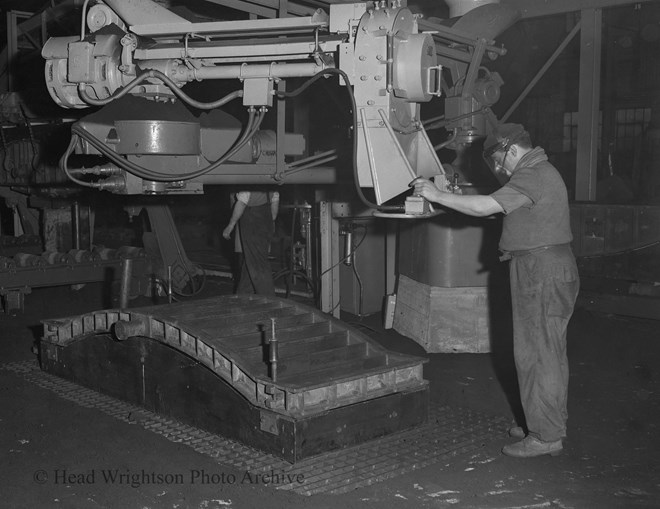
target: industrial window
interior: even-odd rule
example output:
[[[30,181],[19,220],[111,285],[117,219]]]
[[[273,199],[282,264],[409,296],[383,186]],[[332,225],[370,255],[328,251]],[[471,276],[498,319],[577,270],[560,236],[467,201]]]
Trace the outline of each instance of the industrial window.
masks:
[[[640,139],[649,123],[651,118],[651,108],[632,108],[630,109],[620,109],[616,111],[616,150],[629,150],[634,149],[636,141]]]
[[[569,112],[564,113],[563,128],[563,151],[568,152],[577,149],[578,121],[578,112]],[[599,119],[598,146],[600,150],[602,134],[602,112],[599,112]]]
[[[651,108],[629,108],[616,110],[615,131],[615,144],[616,150],[630,150],[634,148],[635,144],[643,134],[649,123],[651,118]],[[577,148],[578,112],[568,112],[564,114],[563,137],[563,151],[568,152]],[[599,121],[598,146],[600,150],[602,135],[602,111]]]

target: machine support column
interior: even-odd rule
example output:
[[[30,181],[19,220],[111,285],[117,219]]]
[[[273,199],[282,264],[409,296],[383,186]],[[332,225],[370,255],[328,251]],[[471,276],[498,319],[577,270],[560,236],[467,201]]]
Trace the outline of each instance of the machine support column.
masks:
[[[340,311],[339,304],[340,300],[339,287],[339,222],[332,217],[332,206],[331,202],[321,201],[320,206],[321,267],[320,287],[320,307],[323,312],[330,313],[335,317],[339,319]]]
[[[398,225],[399,221],[391,221],[386,224],[385,239],[385,247],[386,251],[385,256],[385,287],[386,295],[390,295],[394,293],[396,288],[396,279],[397,275],[396,262],[396,249]]]
[[[600,80],[602,36],[602,9],[586,9],[581,11],[581,35],[578,120],[576,174],[575,199],[581,201],[595,201],[596,197],[598,142],[600,102]]]
[[[276,172],[278,176],[284,173],[285,166],[285,155],[286,121],[285,100],[278,100],[276,107],[277,114],[276,117]],[[277,92],[286,92],[286,82],[282,80],[277,83]]]
[[[159,275],[162,280],[172,279],[172,284],[175,290],[183,289],[199,271],[188,258],[182,243],[169,207],[165,205],[149,205],[144,207],[147,211],[154,238],[145,236],[145,248],[150,252],[158,256],[162,262]],[[168,266],[172,268],[171,279],[167,271]]]

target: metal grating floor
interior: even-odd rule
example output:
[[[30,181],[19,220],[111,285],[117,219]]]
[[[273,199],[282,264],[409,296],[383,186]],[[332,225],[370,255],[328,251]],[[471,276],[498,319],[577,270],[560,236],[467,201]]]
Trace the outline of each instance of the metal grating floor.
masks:
[[[253,475],[268,475],[273,480],[270,485],[279,490],[288,490],[304,495],[324,493],[339,494],[386,480],[477,449],[499,436],[509,423],[507,418],[481,415],[467,410],[440,406],[431,404],[428,422],[413,429],[396,433],[352,447],[308,458],[293,465],[280,459],[236,442],[152,413],[142,408],[104,395],[42,371],[34,360],[21,362],[0,364],[0,369],[11,371],[27,381],[54,392],[58,396],[85,407],[97,409],[122,421],[139,424],[145,429],[161,435],[171,441],[182,443],[214,459],[218,464],[230,466]]]

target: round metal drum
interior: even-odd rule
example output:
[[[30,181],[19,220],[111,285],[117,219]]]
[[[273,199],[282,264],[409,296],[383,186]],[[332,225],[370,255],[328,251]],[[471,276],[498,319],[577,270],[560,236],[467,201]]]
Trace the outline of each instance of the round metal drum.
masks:
[[[117,152],[124,154],[196,155],[200,153],[200,127],[198,123],[188,122],[155,120],[128,120],[126,121],[116,121],[115,125],[119,140],[117,147]]]
[[[404,39],[398,39],[396,44],[394,81],[395,95],[405,98],[412,102],[428,102],[433,96],[431,89],[431,78],[429,74],[429,68],[437,65],[435,45],[430,34],[410,34]]]

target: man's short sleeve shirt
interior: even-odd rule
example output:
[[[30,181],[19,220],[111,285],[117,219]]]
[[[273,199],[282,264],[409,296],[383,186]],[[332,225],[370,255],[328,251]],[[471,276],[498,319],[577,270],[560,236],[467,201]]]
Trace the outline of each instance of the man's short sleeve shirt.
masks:
[[[514,171],[508,183],[490,195],[502,206],[505,214],[499,248],[506,251],[527,250],[544,246],[568,243],[572,240],[567,192],[561,175],[546,159],[526,164]],[[521,194],[528,198],[528,200],[521,199]]]

